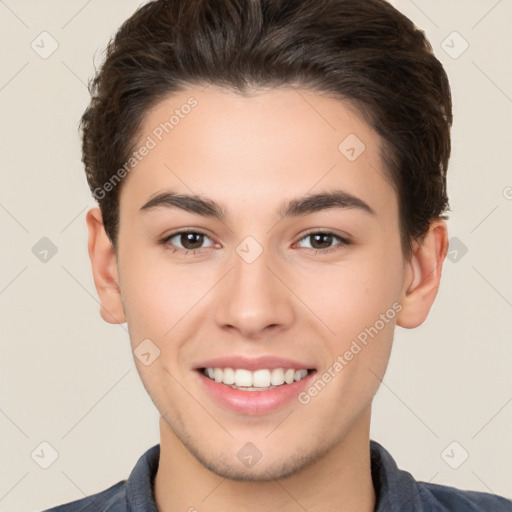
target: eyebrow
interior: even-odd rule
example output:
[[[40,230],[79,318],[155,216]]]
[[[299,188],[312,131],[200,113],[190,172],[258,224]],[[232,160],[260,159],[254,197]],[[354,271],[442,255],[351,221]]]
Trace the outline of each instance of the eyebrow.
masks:
[[[336,190],[303,196],[292,200],[284,204],[277,210],[280,218],[301,216],[333,208],[356,209],[376,216],[375,211],[365,201],[354,195],[342,190]],[[159,208],[177,208],[203,216],[216,218],[222,221],[228,219],[227,211],[219,204],[211,200],[200,197],[196,195],[180,194],[170,191],[164,191],[152,198],[141,207],[140,211],[144,213]]]

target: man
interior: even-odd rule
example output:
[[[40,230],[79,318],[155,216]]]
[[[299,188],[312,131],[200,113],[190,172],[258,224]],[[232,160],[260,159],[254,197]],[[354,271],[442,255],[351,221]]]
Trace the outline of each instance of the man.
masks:
[[[369,438],[372,400],[385,373],[396,325],[411,329],[423,324],[435,299],[448,246],[446,176],[450,152],[451,100],[447,76],[421,31],[384,0],[279,1],[275,0],[159,0],[145,4],[120,28],[93,83],[91,104],[82,117],[83,155],[89,186],[100,207],[88,211],[89,252],[103,320],[112,323],[127,322],[136,365],[143,383],[160,414],[160,443],[142,456],[128,479],[102,492],[52,511],[296,511],[512,511],[512,502],[499,496],[415,481],[409,473],[399,470],[387,450]]]

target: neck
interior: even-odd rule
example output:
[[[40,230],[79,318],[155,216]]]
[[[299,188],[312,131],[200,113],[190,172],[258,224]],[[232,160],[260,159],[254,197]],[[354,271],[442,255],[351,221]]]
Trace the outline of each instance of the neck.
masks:
[[[287,478],[269,481],[236,481],[220,477],[201,464],[187,449],[164,420],[160,417],[160,454],[159,465],[154,485],[154,495],[159,512],[195,511],[206,512],[234,512],[242,509],[247,512],[258,512],[277,509],[281,512],[295,512],[301,508],[310,512],[374,512],[376,499],[371,474],[369,439],[370,407],[355,422],[341,440],[313,463]]]

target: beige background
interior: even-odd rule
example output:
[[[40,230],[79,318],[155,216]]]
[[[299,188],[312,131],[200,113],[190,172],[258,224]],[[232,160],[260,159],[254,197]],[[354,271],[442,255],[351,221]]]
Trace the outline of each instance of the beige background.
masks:
[[[89,100],[86,84],[111,34],[140,4],[134,0],[45,0],[0,0],[1,63],[0,68],[1,149],[0,220],[2,239],[0,286],[1,330],[0,379],[0,511],[34,511],[95,493],[127,477],[138,457],[158,440],[158,414],[141,385],[130,353],[126,325],[115,326],[102,322],[87,253],[85,212],[94,205],[82,169],[77,123]],[[441,289],[428,321],[415,331],[398,330],[389,368],[375,400],[372,436],[390,451],[400,466],[420,480],[512,496],[512,378],[510,369],[512,352],[512,151],[511,0],[395,0],[393,4],[425,31],[450,77],[454,100],[453,154],[449,174],[449,189],[453,212],[449,221],[452,261],[446,261]],[[44,263],[31,250],[45,236],[58,248]],[[50,462],[51,450],[40,443],[49,442],[59,456],[46,470],[39,466]],[[52,49],[52,38],[59,46],[47,59],[39,55]],[[455,59],[466,42],[470,47]],[[455,469],[465,455],[469,458]]]

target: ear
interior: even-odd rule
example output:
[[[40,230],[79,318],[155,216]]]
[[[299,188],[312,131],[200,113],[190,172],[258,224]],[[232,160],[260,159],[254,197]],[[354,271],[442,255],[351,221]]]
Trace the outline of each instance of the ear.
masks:
[[[448,236],[446,223],[442,218],[432,222],[428,231],[421,241],[414,241],[413,252],[410,258],[406,263],[405,276],[400,302],[402,305],[402,309],[397,316],[397,325],[406,328],[415,328],[422,324],[426,319],[437,294],[440,282],[442,268],[448,249]]]
[[[88,251],[92,266],[93,275],[96,288],[101,302],[100,313],[101,317],[107,322],[113,324],[120,324],[126,322],[126,318],[121,298],[119,283],[119,276],[115,252],[104,228],[101,211],[96,207],[87,212],[86,219],[88,230]]]

